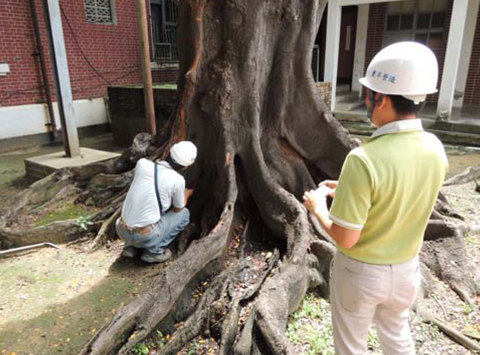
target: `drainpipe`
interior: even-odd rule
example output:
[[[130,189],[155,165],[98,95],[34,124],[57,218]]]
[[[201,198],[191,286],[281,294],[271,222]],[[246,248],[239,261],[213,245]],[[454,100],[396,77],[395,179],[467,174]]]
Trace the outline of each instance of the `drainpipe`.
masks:
[[[51,142],[54,141],[58,134],[56,127],[55,120],[53,105],[48,77],[46,66],[45,57],[40,33],[38,20],[35,3],[35,0],[30,0],[31,10],[37,44],[37,48],[40,61],[41,71],[42,75],[47,103],[48,112],[49,116],[49,123],[46,124],[49,128]]]

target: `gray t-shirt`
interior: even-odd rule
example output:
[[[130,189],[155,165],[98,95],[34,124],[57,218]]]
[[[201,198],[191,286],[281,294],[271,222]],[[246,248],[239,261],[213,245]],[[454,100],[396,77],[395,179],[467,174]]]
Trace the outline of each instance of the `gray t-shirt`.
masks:
[[[152,161],[145,159],[140,159],[136,164],[134,179],[127,194],[122,210],[122,220],[130,227],[143,227],[156,222],[160,220],[160,213],[155,191],[154,180],[154,169],[155,165]],[[158,187],[164,214],[172,205],[177,208],[183,208],[185,199],[185,179],[178,173],[164,160],[158,164]]]

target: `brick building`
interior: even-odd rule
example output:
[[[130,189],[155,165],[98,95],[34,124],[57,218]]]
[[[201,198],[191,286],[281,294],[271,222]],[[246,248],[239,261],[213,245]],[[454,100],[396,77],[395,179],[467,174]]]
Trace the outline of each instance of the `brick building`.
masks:
[[[358,79],[364,75],[368,63],[379,50],[392,43],[408,40],[418,41],[430,47],[436,55],[439,63],[440,74],[438,86],[439,93],[430,97],[428,101],[436,106],[437,117],[445,119],[451,118],[452,110],[480,106],[480,23],[479,0],[410,0],[406,1],[350,0],[330,0],[317,41],[320,48],[324,48],[325,58],[321,79],[339,85],[346,84],[358,98],[362,94]],[[332,91],[332,108],[340,107],[335,96],[335,86]]]
[[[140,44],[137,21],[136,0],[59,0],[73,97],[76,123],[79,128],[103,126],[107,124],[107,112],[105,99],[108,86],[141,84]],[[47,136],[49,118],[34,26],[33,7],[36,11],[41,38],[41,43],[44,49],[49,82],[54,102],[55,95],[45,19],[42,0],[1,0],[0,5],[0,127],[0,141],[29,135],[29,139],[45,140]],[[152,36],[152,72],[154,80],[161,77],[162,81],[175,82],[177,77],[178,55],[170,47],[174,46],[176,51],[176,38],[161,39],[173,31],[166,26],[174,26],[168,16],[172,11],[168,7],[172,0],[152,0],[148,5],[147,13],[151,19]],[[156,60],[162,60],[161,66]]]

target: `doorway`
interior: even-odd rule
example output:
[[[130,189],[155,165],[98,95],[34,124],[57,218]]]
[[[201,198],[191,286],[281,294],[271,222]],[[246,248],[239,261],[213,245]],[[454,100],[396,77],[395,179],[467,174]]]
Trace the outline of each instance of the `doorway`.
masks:
[[[342,15],[340,35],[339,54],[337,84],[350,84],[353,76],[353,71],[355,51],[356,31],[357,26],[358,6],[347,6],[342,8]]]

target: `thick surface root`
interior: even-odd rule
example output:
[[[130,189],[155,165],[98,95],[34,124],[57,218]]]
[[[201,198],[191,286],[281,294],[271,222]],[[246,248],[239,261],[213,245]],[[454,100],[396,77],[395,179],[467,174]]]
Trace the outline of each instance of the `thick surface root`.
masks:
[[[216,226],[208,235],[192,243],[185,253],[171,264],[155,279],[151,289],[124,308],[120,309],[112,321],[87,347],[82,350],[81,354],[97,355],[120,354],[127,354],[136,343],[146,338],[171,310],[189,282],[208,265],[224,253],[231,230],[237,193],[233,166],[229,166],[228,172],[229,190],[227,202]]]
[[[466,169],[461,173],[457,175],[454,176],[446,181],[443,186],[447,186],[463,184],[476,180],[480,178],[480,167],[475,167],[471,166]]]
[[[79,238],[85,235],[87,231],[84,230],[77,225],[77,221],[74,219],[71,220],[54,222],[47,225],[38,227],[23,231],[4,230],[0,232],[0,241],[2,249],[6,249],[30,245],[46,242],[58,244],[70,242]]]

